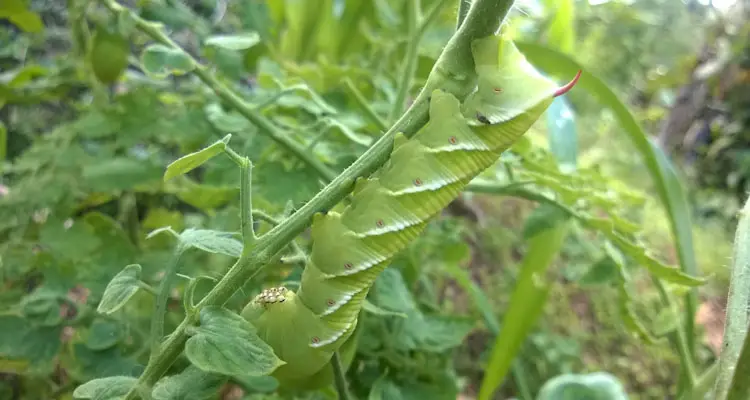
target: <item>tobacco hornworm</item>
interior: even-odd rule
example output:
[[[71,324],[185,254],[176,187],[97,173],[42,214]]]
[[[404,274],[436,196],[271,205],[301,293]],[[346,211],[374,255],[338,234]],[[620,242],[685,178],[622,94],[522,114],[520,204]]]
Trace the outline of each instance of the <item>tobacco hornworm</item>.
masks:
[[[324,215],[320,213],[314,216],[312,226],[312,250],[297,292],[282,288],[266,289],[244,308],[242,315],[257,328],[259,336],[268,343],[285,363],[272,374],[283,384],[298,387],[307,386],[330,372],[329,363],[333,353],[347,343],[356,327],[363,302],[376,278],[389,264],[392,258],[420,234],[429,220],[455,199],[471,180],[498,160],[499,156],[532,126],[556,96],[570,89],[580,75],[560,89],[550,80],[539,74],[510,41],[497,35],[474,41],[472,48],[478,80],[477,89],[462,103],[451,94],[437,90],[431,95],[428,122],[410,140],[400,133],[396,137],[390,159],[369,178],[357,180],[350,204],[338,207]]]

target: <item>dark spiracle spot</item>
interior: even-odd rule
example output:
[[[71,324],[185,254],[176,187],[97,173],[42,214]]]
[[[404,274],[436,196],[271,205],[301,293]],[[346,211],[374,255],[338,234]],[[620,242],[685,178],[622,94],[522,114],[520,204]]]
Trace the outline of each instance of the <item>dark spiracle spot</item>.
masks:
[[[333,306],[335,304],[334,300],[331,299],[327,299],[326,304],[329,306]]]
[[[456,144],[457,142],[457,138],[455,136],[451,136],[449,139],[449,142],[452,144]]]
[[[485,124],[490,124],[491,122],[483,115],[479,113],[477,113],[476,117],[478,121],[479,121]]]
[[[349,270],[354,266],[350,263],[345,263],[344,266],[345,269]]]
[[[320,339],[317,337],[312,337],[311,342],[314,344],[316,344],[320,342]]]
[[[384,225],[384,224],[383,220],[378,220],[376,223],[377,226],[379,227],[383,227]]]

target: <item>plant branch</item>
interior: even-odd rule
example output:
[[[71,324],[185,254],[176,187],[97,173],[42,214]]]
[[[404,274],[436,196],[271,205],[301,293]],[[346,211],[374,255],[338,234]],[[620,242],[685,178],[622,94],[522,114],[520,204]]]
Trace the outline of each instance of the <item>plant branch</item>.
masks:
[[[471,0],[459,0],[458,3],[456,29],[460,28],[468,12],[469,8],[471,5]]]
[[[348,76],[344,81],[346,88],[350,91],[359,107],[370,120],[383,132],[388,130],[388,127],[386,123],[370,106],[364,96],[356,87]]]
[[[334,352],[333,356],[331,361],[333,369],[335,381],[335,385],[338,393],[338,400],[349,400],[350,396],[349,396],[345,374],[341,362],[340,357],[338,352]]]
[[[241,171],[240,204],[241,220],[241,228],[244,244],[248,245],[252,243],[257,239],[253,227],[252,198],[252,172],[253,166],[249,159],[246,156],[243,160],[243,164]]]
[[[106,7],[116,14],[127,13],[131,16],[136,27],[154,40],[164,45],[180,51],[189,59],[193,67],[192,72],[218,96],[259,129],[262,133],[267,135],[277,143],[303,161],[310,167],[314,169],[329,181],[335,177],[336,173],[316,158],[301,145],[290,138],[268,119],[259,113],[256,109],[246,102],[236,93],[222,83],[204,66],[172,40],[155,24],[141,18],[135,13],[120,5],[114,0],[100,0]]]
[[[388,120],[393,121],[402,111],[415,74],[417,65],[419,44],[426,31],[431,24],[436,19],[444,5],[447,4],[447,0],[440,0],[432,7],[425,18],[420,23],[419,13],[420,11],[419,0],[412,0],[407,2],[408,27],[410,38],[407,45],[406,56],[406,61],[401,72],[401,80],[399,81],[397,93]]]
[[[402,132],[409,138],[428,121],[428,99],[433,90],[441,89],[462,99],[474,89],[476,80],[471,44],[474,40],[492,35],[496,32],[512,4],[513,0],[475,0],[463,25],[451,38],[432,70],[423,88],[413,103],[385,134],[341,174],[334,176],[331,182],[293,214],[258,239],[253,249],[245,248],[242,255],[226,274],[196,306],[196,311],[211,305],[222,305],[278,253],[309,225],[314,214],[331,208],[349,194],[356,178],[368,175],[378,169],[389,158],[395,132]],[[151,386],[160,379],[179,356],[188,337],[186,330],[196,322],[197,313],[190,313],[167,338],[161,347],[158,357],[151,359],[135,387]],[[202,80],[215,89],[224,90],[218,92],[231,103],[244,106],[244,102],[232,93],[201,68],[196,70]],[[242,107],[243,115],[257,125],[261,132],[271,135],[279,130],[247,107]],[[163,39],[172,46],[172,42],[150,23],[133,14],[137,27],[147,33]],[[100,0],[115,13],[130,12],[112,0]],[[138,390],[134,388],[126,395],[125,400],[132,400],[138,398]],[[290,149],[299,148],[295,143]]]
[[[159,286],[158,292],[156,296],[154,312],[152,316],[150,336],[151,346],[150,360],[158,359],[160,351],[160,346],[163,335],[164,325],[164,319],[166,312],[167,305],[170,290],[178,269],[180,257],[184,250],[183,244],[178,243],[170,260],[165,271],[164,276]]]

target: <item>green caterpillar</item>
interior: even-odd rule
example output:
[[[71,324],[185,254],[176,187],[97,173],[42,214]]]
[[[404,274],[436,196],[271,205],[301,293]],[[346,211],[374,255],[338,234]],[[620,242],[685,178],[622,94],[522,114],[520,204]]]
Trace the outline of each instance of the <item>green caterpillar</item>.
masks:
[[[511,41],[497,35],[475,41],[472,48],[478,80],[477,90],[468,97],[463,105],[451,94],[437,90],[431,94],[428,123],[410,139],[398,133],[389,161],[369,178],[357,180],[350,205],[324,214],[315,214],[312,226],[312,250],[297,293],[282,287],[265,290],[247,305],[241,314],[258,329],[259,336],[268,343],[285,363],[272,374],[283,384],[301,387],[316,381],[326,382],[332,354],[347,344],[355,329],[363,302],[376,278],[389,264],[392,258],[420,234],[429,220],[455,199],[471,180],[498,160],[499,156],[530,128],[555,97],[572,88],[580,74],[566,86],[559,88],[532,67]]]

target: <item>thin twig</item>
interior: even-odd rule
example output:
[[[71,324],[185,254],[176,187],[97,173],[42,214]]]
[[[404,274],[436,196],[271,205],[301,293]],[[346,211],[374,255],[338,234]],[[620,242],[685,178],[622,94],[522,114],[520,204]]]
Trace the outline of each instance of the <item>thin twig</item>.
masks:
[[[370,120],[372,122],[378,127],[378,129],[384,132],[388,130],[388,127],[386,123],[370,106],[364,96],[356,87],[349,77],[344,79],[344,83],[348,90],[350,91],[359,107]]]
[[[338,393],[339,400],[349,400],[350,397],[348,391],[346,379],[341,362],[340,357],[338,352],[334,352],[331,362],[333,367],[335,381],[335,385]]]

